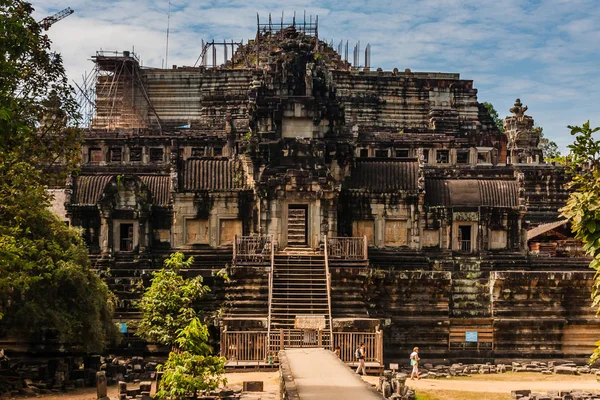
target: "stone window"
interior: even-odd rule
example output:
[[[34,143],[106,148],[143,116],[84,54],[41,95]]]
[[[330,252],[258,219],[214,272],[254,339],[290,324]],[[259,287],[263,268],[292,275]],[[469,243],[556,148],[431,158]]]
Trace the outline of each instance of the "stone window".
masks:
[[[467,150],[458,150],[457,153],[457,164],[468,164],[469,155],[469,151]]]
[[[479,151],[477,157],[477,162],[478,164],[483,163],[491,163],[491,155],[489,151]]]
[[[102,150],[99,148],[90,148],[88,152],[88,161],[91,163],[98,163],[102,161]]]
[[[115,148],[111,148],[110,151],[110,161],[113,162],[121,162],[122,158],[122,149],[119,147]]]
[[[191,156],[194,157],[201,157],[205,156],[205,148],[203,147],[195,147],[197,148],[192,148],[191,152]]]
[[[186,228],[185,236],[186,240],[185,243],[190,245],[193,244],[209,244],[209,225],[207,219],[185,219],[186,223],[185,230]]]
[[[430,149],[424,148],[423,151],[423,159],[425,164],[429,163],[429,159]]]
[[[395,149],[395,156],[401,158],[405,158],[409,157],[409,149]]]
[[[362,237],[366,236],[368,241],[369,245],[374,245],[374,241],[375,237],[374,238],[375,227],[374,220],[354,220],[353,223],[353,231],[352,235],[355,237]]]
[[[141,162],[142,160],[142,148],[140,147],[131,147],[130,150],[129,161],[132,162]]]
[[[439,164],[445,164],[449,163],[449,151],[447,150],[437,150],[436,155],[436,162]]]
[[[359,154],[360,158],[368,158],[369,156],[369,149],[367,148],[361,148]]]
[[[423,247],[439,247],[439,232],[438,230],[430,229],[424,229],[423,231],[423,235],[421,241]]]
[[[506,249],[507,245],[507,232],[503,230],[491,230],[489,242],[489,245],[490,249]]]
[[[386,149],[377,149],[379,150],[375,150],[375,157],[378,158],[387,158],[389,154],[388,150]]]
[[[401,220],[385,220],[385,246],[408,246],[408,236],[407,221]]]
[[[222,156],[223,152],[223,148],[221,147],[215,147],[213,150],[213,155],[216,157]]]
[[[224,246],[233,244],[233,240],[235,235],[242,235],[242,221],[238,219],[221,219],[219,222],[219,245]]]
[[[151,148],[150,151],[150,162],[160,162],[164,161],[164,150],[161,148]]]

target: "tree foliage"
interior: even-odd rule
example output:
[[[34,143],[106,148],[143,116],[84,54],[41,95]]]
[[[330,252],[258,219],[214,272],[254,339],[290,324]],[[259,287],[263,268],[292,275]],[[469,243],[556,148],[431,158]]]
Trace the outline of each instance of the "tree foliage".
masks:
[[[78,231],[68,227],[49,211],[50,198],[46,189],[48,184],[62,181],[79,160],[81,132],[74,124],[78,116],[72,90],[68,84],[60,55],[51,52],[50,42],[31,15],[33,9],[30,4],[21,0],[0,0],[0,133],[0,255],[0,330],[36,340],[51,337],[80,346],[85,350],[100,351],[117,333],[115,325],[111,321],[114,299],[103,282],[91,271],[87,251]]]
[[[176,343],[179,350],[171,352],[167,361],[161,368],[164,372],[156,395],[157,399],[165,399],[172,400],[190,397],[195,397],[200,393],[215,389],[227,382],[223,375],[225,371],[224,366],[225,358],[211,355],[212,349],[208,346],[209,334],[206,326],[197,318],[193,318],[187,326],[179,331]]]
[[[78,116],[72,90],[68,84],[60,55],[50,52],[50,42],[31,15],[33,8],[30,4],[21,0],[0,0],[0,133],[0,250],[0,331],[35,340],[52,338],[91,351],[99,351],[118,334],[112,320],[114,298],[100,278],[91,272],[86,248],[78,231],[67,226],[49,211],[50,199],[47,190],[47,184],[62,181],[77,163],[80,152],[81,130],[74,125]]]
[[[197,303],[209,290],[200,276],[188,279],[181,275],[181,270],[190,267],[193,261],[192,257],[186,260],[182,253],[173,253],[165,262],[164,268],[153,273],[152,283],[145,293],[140,303],[142,315],[137,334],[148,341],[173,347],[166,362],[161,368],[164,372],[156,397],[160,399],[178,399],[195,396],[200,393],[217,388],[222,383],[227,382],[223,379],[225,358],[211,355],[212,349],[209,344],[209,329],[199,318],[196,309]]]
[[[0,310],[3,314],[2,325],[9,333],[21,335],[35,341],[54,337],[63,343],[73,345],[86,351],[100,351],[117,338],[117,331],[112,319],[114,297],[104,282],[91,271],[87,250],[78,231],[67,226],[48,210],[43,209],[34,211],[20,226],[0,225]]]
[[[483,105],[488,111],[490,116],[491,117],[493,122],[501,133],[504,133],[503,118],[501,118],[496,110],[492,104],[488,102],[484,102]]]
[[[0,0],[0,77],[0,132],[0,158],[4,173],[19,164],[33,165],[30,177],[40,183],[46,183],[50,172],[55,175],[58,165],[64,174],[71,171],[79,161],[81,133],[72,123],[78,119],[77,105],[65,73],[60,54],[54,53],[50,49],[51,42],[31,15],[33,8],[30,4],[21,0]]]
[[[542,151],[545,160],[551,160],[556,159],[561,156],[560,151],[556,142],[552,141],[546,137],[545,137],[543,132],[543,128],[538,126],[533,127],[533,131],[539,135],[540,139],[538,146]]]
[[[211,290],[203,284],[203,280],[201,276],[190,279],[185,278],[180,274],[181,269],[189,268],[193,261],[192,257],[186,260],[183,253],[178,252],[171,255],[165,262],[164,268],[153,273],[152,284],[146,291],[139,305],[142,316],[138,326],[137,335],[149,342],[172,346],[176,344],[178,333],[188,325],[198,314],[194,307],[195,303]]]
[[[595,281],[592,290],[592,305],[600,313],[600,140],[594,139],[594,133],[600,131],[600,127],[591,128],[589,121],[580,126],[569,126],[571,134],[575,136],[575,142],[569,146],[570,152],[565,159],[566,172],[571,179],[569,186],[572,191],[566,204],[561,210],[563,216],[569,219],[575,236],[583,242],[586,253],[593,258],[589,267],[596,270]],[[600,341],[596,343],[598,347],[591,356],[591,362],[597,361],[600,357]]]

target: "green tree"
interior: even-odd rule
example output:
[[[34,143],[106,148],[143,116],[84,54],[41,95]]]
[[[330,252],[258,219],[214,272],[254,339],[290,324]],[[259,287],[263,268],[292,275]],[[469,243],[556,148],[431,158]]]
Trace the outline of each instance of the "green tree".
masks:
[[[562,215],[570,220],[575,237],[583,242],[586,253],[593,258],[589,267],[597,271],[592,290],[592,306],[600,312],[600,140],[596,140],[593,135],[596,131],[600,131],[600,127],[591,128],[589,121],[580,126],[569,126],[571,134],[575,136],[575,142],[568,146],[570,150],[564,161],[567,175],[571,178],[569,186],[571,193],[565,206],[561,209]],[[595,344],[598,346],[590,358],[590,362],[596,362],[600,357],[600,341]]]
[[[171,346],[172,350],[166,363],[160,367],[164,372],[157,395],[159,399],[175,400],[191,396],[195,397],[200,393],[214,389],[227,381],[223,378],[225,358],[212,355],[212,349],[209,345],[209,335],[208,328],[199,318],[196,309],[197,303],[210,289],[204,285],[201,276],[189,279],[182,277],[181,270],[191,267],[194,258],[185,259],[183,253],[173,253],[165,262],[164,268],[153,273],[152,282],[139,304],[142,314],[137,333],[142,338],[150,342]]]
[[[137,335],[149,342],[170,346],[175,346],[179,331],[185,328],[193,319],[197,318],[198,314],[194,306],[211,289],[204,285],[202,276],[189,279],[184,278],[180,273],[182,269],[189,268],[193,262],[192,256],[186,260],[183,253],[176,252],[166,259],[164,268],[153,273],[152,284],[146,291],[139,304],[142,317],[138,326]]]
[[[101,279],[91,272],[87,251],[78,231],[67,226],[49,211],[50,200],[46,185],[62,181],[79,160],[81,132],[74,124],[78,117],[72,90],[68,84],[60,55],[50,52],[50,42],[31,15],[33,7],[23,0],[0,0],[0,133],[0,253],[0,330],[35,340],[53,337],[86,350],[99,351],[116,336],[117,330],[111,320],[114,299]]]
[[[555,159],[561,156],[560,151],[556,142],[552,141],[545,137],[543,131],[543,127],[536,126],[532,128],[535,133],[539,134],[540,140],[538,146],[542,151],[545,160],[550,160]]]
[[[192,396],[196,398],[199,393],[215,389],[227,382],[223,375],[225,371],[224,366],[226,359],[222,357],[212,355],[212,350],[207,343],[209,339],[208,328],[195,317],[186,327],[180,330],[176,342],[178,350],[170,353],[167,362],[159,368],[164,371],[156,397],[160,399],[176,400]]]
[[[492,104],[488,102],[485,102],[481,104],[487,109],[489,114],[492,119],[493,122],[501,133],[505,132],[504,131],[503,122],[503,118],[501,118],[496,110]]]

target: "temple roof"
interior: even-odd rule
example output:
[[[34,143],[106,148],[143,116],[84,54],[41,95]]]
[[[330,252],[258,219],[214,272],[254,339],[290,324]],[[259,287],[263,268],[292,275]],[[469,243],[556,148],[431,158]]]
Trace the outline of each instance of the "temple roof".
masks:
[[[182,191],[208,190],[231,190],[244,188],[244,177],[242,168],[238,161],[226,159],[205,159],[189,159],[185,161],[184,169]]]
[[[112,179],[116,179],[116,175],[93,175],[87,176],[76,176],[73,181],[73,193],[70,204],[84,206],[96,206],[99,202],[103,194],[106,187]],[[166,206],[169,202],[170,194],[170,177],[166,175],[134,175],[138,178],[145,184],[152,195],[154,205]]]
[[[519,207],[518,184],[516,181],[499,180],[483,180],[467,179],[457,180],[429,179],[425,181],[426,192],[425,197],[425,204],[431,206],[442,206],[446,207],[459,206],[476,207],[480,206],[497,207]]]
[[[91,176],[78,176],[73,179],[73,193],[71,201],[72,204],[83,205],[89,205],[93,206],[97,205],[103,193],[104,189],[108,183],[113,177],[115,175],[95,175]]]
[[[380,192],[404,190],[405,191],[417,191],[419,170],[418,162],[414,161],[404,161],[389,159],[358,159],[351,173],[351,177],[348,182],[348,188],[353,189],[363,189]]]

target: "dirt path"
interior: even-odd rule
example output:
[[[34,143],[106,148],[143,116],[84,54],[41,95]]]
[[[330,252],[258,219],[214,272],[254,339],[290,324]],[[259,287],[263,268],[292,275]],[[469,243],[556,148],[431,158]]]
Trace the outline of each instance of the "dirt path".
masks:
[[[570,376],[552,375],[548,376],[539,374],[529,373],[512,373],[506,374],[490,375],[488,379],[484,376],[479,375],[468,378],[435,379],[407,380],[408,386],[416,390],[446,390],[472,392],[501,393],[509,393],[513,390],[526,389],[541,392],[578,389],[590,391],[600,391],[600,385],[594,376]],[[374,376],[367,376],[363,379],[372,384],[377,384],[379,378]]]

